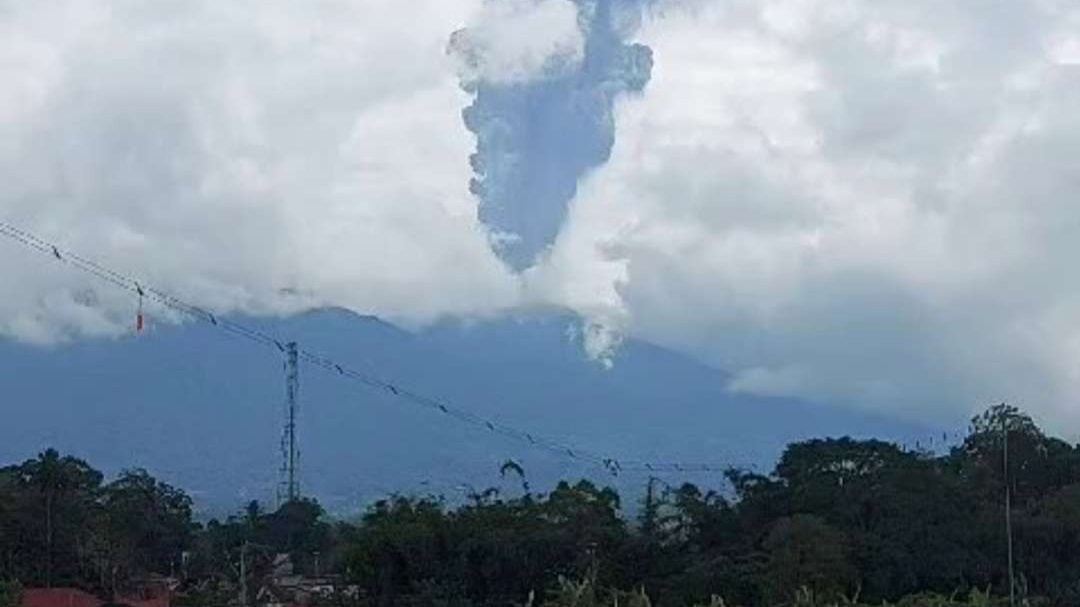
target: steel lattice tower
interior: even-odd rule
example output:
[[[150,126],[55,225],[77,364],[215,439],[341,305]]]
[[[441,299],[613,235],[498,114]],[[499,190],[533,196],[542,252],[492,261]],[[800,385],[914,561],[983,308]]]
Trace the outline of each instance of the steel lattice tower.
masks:
[[[298,466],[299,455],[297,435],[297,422],[299,386],[298,348],[296,342],[291,342],[286,345],[285,352],[285,371],[286,387],[285,418],[284,429],[281,445],[282,456],[281,477],[281,486],[279,490],[279,501],[292,502],[300,498]]]

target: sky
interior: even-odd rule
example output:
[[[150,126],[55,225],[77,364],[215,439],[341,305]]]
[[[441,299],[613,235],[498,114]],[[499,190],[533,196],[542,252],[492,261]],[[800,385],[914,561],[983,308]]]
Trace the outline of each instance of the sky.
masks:
[[[581,316],[587,355],[606,365],[627,336],[685,352],[730,373],[733,392],[814,399],[926,420],[947,419],[1001,400],[1017,403],[1060,430],[1080,430],[1080,278],[1071,266],[1080,249],[1080,207],[1072,199],[1080,183],[1080,7],[1058,0],[995,3],[894,0],[431,0],[160,2],[0,2],[0,218],[221,313],[285,314],[322,306],[340,306],[414,328],[447,318],[481,320],[546,309],[569,310]],[[40,344],[119,335],[129,330],[134,301],[12,245],[0,249],[6,296],[0,299],[0,335]]]

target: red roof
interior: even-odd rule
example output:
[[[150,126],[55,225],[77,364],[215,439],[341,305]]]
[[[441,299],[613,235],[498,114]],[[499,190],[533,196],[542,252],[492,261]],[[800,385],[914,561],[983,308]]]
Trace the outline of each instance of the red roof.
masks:
[[[106,602],[91,594],[77,589],[67,588],[56,588],[52,589],[32,588],[23,591],[20,607],[103,607]],[[166,590],[160,593],[147,592],[140,595],[121,595],[116,597],[112,603],[126,605],[132,607],[170,607],[170,595]]]
[[[25,589],[22,594],[20,607],[99,607],[103,606],[103,601],[93,595],[76,589],[66,588],[54,588],[50,589]]]

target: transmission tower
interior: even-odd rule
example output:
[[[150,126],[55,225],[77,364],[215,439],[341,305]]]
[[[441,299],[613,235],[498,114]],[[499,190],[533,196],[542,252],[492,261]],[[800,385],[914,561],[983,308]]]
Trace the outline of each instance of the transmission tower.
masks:
[[[298,350],[296,342],[291,342],[286,345],[285,352],[285,369],[286,391],[284,430],[281,443],[282,460],[281,473],[281,484],[279,490],[279,501],[292,502],[300,498],[298,466],[299,454],[296,431],[298,406],[299,386]]]

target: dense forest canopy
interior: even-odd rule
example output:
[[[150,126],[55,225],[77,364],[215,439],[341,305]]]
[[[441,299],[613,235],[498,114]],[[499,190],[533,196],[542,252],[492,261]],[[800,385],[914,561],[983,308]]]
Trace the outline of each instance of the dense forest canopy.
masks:
[[[393,495],[376,503],[354,521],[331,519],[314,500],[297,500],[271,510],[253,501],[225,520],[195,521],[191,497],[140,469],[130,470],[107,482],[87,461],[48,450],[27,461],[0,469],[0,595],[9,587],[74,586],[112,596],[132,580],[149,573],[169,574],[181,580],[180,600],[192,605],[235,603],[239,576],[264,576],[278,554],[288,553],[298,571],[308,575],[331,575],[361,590],[347,600],[357,604],[510,605],[549,600],[558,605],[618,600],[618,588],[630,591],[619,604],[716,605],[719,597],[731,605],[831,604],[912,601],[918,592],[959,597],[1007,596],[1009,583],[1004,502],[1007,488],[1011,497],[1016,590],[1021,600],[1054,605],[1080,605],[1080,449],[1043,433],[1025,413],[1002,404],[976,417],[964,443],[943,454],[908,450],[884,441],[829,438],[791,444],[769,475],[734,469],[715,487],[671,484],[663,478],[644,479],[641,494],[628,506],[616,492],[588,481],[562,482],[547,494],[531,493],[525,469],[510,463],[497,472],[521,476],[523,490],[510,497],[493,490],[474,492],[464,504],[454,506],[434,495]]]

